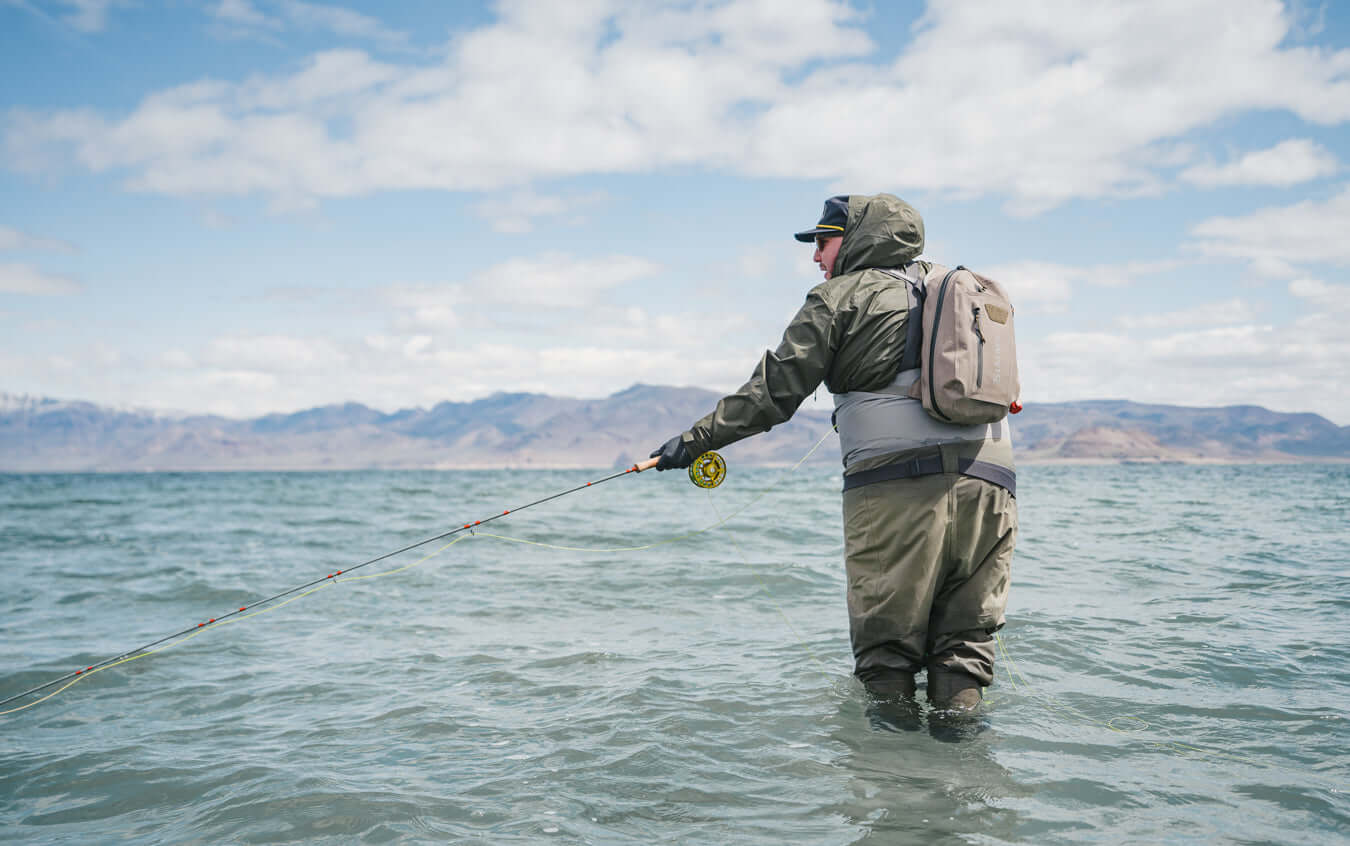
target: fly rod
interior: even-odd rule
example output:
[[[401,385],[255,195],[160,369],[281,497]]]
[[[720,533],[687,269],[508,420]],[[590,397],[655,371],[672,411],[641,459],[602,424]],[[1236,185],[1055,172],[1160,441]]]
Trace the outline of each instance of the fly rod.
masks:
[[[618,472],[471,522],[348,567],[244,605],[221,616],[212,618],[51,680],[0,700],[0,707],[83,675],[112,665],[155,647],[199,631],[239,615],[301,592],[335,578],[445,538],[450,537],[530,508],[615,479],[655,468],[660,459],[651,458]],[[695,485],[705,488],[717,487],[725,477],[726,469],[724,460],[717,453],[709,451],[699,456],[689,467],[689,478]]]

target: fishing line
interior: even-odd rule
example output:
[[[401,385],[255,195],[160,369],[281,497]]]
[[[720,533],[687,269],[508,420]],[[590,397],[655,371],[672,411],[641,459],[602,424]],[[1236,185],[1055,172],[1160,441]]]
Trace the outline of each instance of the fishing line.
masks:
[[[459,542],[478,537],[547,549],[596,553],[637,552],[682,542],[722,527],[751,508],[780,486],[781,480],[804,464],[833,433],[831,428],[798,461],[758,493],[733,511],[723,514],[714,501],[711,488],[720,484],[726,473],[725,463],[714,453],[705,453],[690,469],[691,482],[708,490],[708,501],[717,521],[697,530],[645,544],[607,548],[566,546],[480,531],[477,527],[527,509],[654,466],[654,461],[644,463],[501,512],[408,545],[253,602],[232,611],[51,680],[0,701],[1,706],[56,686],[49,694],[17,707],[0,711],[0,716],[16,713],[47,701],[94,674],[172,649],[210,630],[275,611],[335,584],[373,579],[398,574],[419,566]],[[1150,729],[1150,723],[1134,715],[1119,715],[1103,720],[1034,689],[1014,660],[1001,633],[994,634],[1003,657],[1004,673],[1014,692],[1023,692],[1062,718],[1070,717],[1124,736]],[[791,632],[829,682],[835,677],[793,622],[758,568],[753,564],[732,533],[727,536]],[[1145,740],[1146,745],[1184,757],[1198,755],[1281,769],[1285,768],[1243,755],[1173,741]],[[452,541],[430,552],[412,563],[390,570],[354,576],[352,572],[456,534]]]
[[[618,478],[637,473],[656,465],[654,459],[601,478],[584,483],[485,518],[466,523],[459,527],[422,540],[269,596],[254,601],[222,615],[212,618],[111,657],[65,674],[1,700],[0,707],[12,702],[70,681],[77,681],[88,675],[125,663],[135,657],[159,651],[155,647],[192,636],[208,628],[231,622],[248,611],[300,593],[316,586],[332,583],[337,577],[385,560],[445,538],[450,537],[521,511]],[[21,711],[37,702],[6,711],[0,711],[0,715]]]
[[[471,535],[462,535],[410,564],[391,570],[359,576],[344,578],[334,578],[331,582],[326,578],[310,589],[293,595],[284,601],[258,609],[260,602],[248,607],[257,609],[250,613],[240,614],[245,608],[230,615],[231,619],[221,618],[211,624],[184,631],[191,632],[175,639],[164,638],[139,650],[132,650],[97,664],[71,678],[69,674],[62,678],[0,702],[1,705],[69,679],[66,683],[47,695],[15,708],[0,711],[1,716],[25,710],[50,699],[80,682],[102,671],[162,652],[185,643],[206,632],[274,611],[335,584],[378,578],[403,572],[419,565],[461,541],[471,538]],[[164,644],[156,648],[149,648],[160,643]]]
[[[423,563],[461,540],[477,536],[547,548],[586,552],[621,552],[646,550],[690,539],[720,527],[728,520],[751,507],[775,488],[779,480],[723,520],[698,530],[644,545],[603,549],[561,546],[477,531],[478,527],[518,512],[618,478],[650,469],[656,465],[656,458],[612,474],[463,525],[310,581],[258,600],[231,611],[25,690],[0,701],[1,706],[60,685],[54,692],[15,708],[0,711],[0,716],[24,710],[46,701],[92,675],[149,655],[157,654],[192,639],[210,629],[241,621],[284,606],[332,584],[371,579],[406,571]],[[718,453],[709,451],[699,456],[688,469],[690,481],[706,490],[720,485],[726,474],[726,464]],[[454,535],[459,537],[413,563],[391,570],[359,576],[347,575],[354,571]],[[787,472],[792,472],[809,458],[831,434],[831,429]],[[276,601],[288,597],[284,603]]]

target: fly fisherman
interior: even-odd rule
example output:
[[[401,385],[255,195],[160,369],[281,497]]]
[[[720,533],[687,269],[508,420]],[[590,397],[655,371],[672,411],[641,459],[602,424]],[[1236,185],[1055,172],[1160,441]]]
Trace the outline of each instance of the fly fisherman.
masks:
[[[919,376],[917,350],[906,356],[912,302],[908,280],[922,280],[932,265],[916,260],[925,246],[923,220],[914,208],[890,194],[837,196],[827,200],[817,226],[794,235],[798,241],[816,243],[814,257],[826,280],[810,290],[776,350],[765,353],[748,382],[718,402],[715,410],[653,452],[659,470],[687,468],[698,455],[765,431],[789,418],[822,381],[834,395],[844,470],[843,510],[850,633],[857,677],[877,697],[913,701],[916,671],[927,670],[927,697],[935,709],[966,711],[976,708],[993,676],[995,632],[1003,626],[1017,521],[1013,456],[1008,421],[969,426],[944,423],[929,415],[906,391]]]

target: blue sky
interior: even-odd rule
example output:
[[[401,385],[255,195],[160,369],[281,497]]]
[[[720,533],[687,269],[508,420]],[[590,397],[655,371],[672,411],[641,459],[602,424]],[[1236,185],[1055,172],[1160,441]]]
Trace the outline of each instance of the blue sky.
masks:
[[[125,407],[248,415],[354,400],[386,410],[518,390],[595,397],[641,382],[732,389],[743,381],[820,275],[791,232],[813,223],[827,195],[892,191],[916,204],[927,221],[929,259],[978,269],[1007,284],[1017,308],[1024,402],[1114,398],[1192,405],[1256,404],[1349,422],[1350,228],[1350,16],[1342,5],[1248,0],[1114,4],[962,2],[860,4],[812,1],[684,2],[321,3],[254,0],[182,2],[0,0],[0,392],[84,399]]]

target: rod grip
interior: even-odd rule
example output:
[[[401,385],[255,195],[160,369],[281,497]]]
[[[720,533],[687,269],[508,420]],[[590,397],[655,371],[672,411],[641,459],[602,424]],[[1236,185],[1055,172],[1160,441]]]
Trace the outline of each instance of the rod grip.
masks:
[[[634,469],[636,472],[640,472],[650,469],[655,468],[659,461],[659,457],[655,457],[638,463],[634,465]]]

